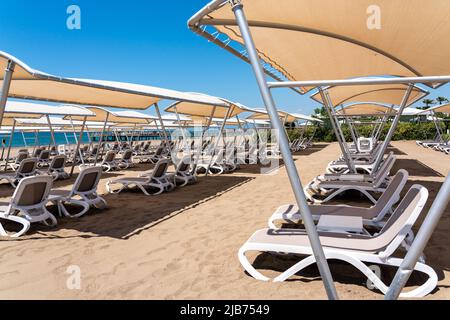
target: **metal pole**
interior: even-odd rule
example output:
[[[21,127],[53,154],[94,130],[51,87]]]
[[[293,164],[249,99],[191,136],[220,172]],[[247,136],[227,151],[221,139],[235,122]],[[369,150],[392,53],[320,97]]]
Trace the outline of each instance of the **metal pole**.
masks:
[[[374,164],[373,169],[374,172],[378,172],[377,171],[383,159],[385,153],[389,145],[393,135],[395,131],[400,120],[401,115],[408,102],[410,96],[413,88],[414,87],[411,83],[408,87],[404,96],[397,114],[389,130],[387,135]]]
[[[325,110],[327,111],[330,118],[330,122],[334,131],[343,156],[346,163],[351,173],[356,173],[356,170],[347,150],[347,147],[346,142],[342,135],[341,135],[339,129],[338,131],[339,124],[335,122],[335,118],[333,116],[331,108],[328,100],[323,90],[323,88],[319,88],[319,92],[321,96],[324,103]]]
[[[110,113],[108,112],[105,119],[101,134],[99,140],[97,151],[95,156],[94,165],[95,166],[97,165],[98,157],[100,153],[100,151],[103,151],[104,147],[102,144],[103,139],[106,128]]]
[[[0,127],[1,127],[3,119],[4,112],[6,107],[7,100],[14,71],[15,65],[15,64],[12,60],[8,60],[8,63],[5,72],[3,80],[3,85],[2,90],[0,94]]]
[[[51,122],[49,115],[47,114],[46,116],[50,131],[51,135],[51,142],[49,144],[49,148],[50,148],[52,141],[53,143],[53,144],[56,148],[56,141],[53,128]]]
[[[73,175],[76,162],[76,157],[79,152],[79,154],[82,162],[84,165],[84,160],[80,148],[83,137],[85,125],[86,123],[87,117],[86,115],[83,119],[83,122],[81,128],[80,134],[78,139],[77,140],[77,145],[76,149],[74,153],[71,170],[70,174],[71,178]],[[98,148],[97,151],[97,155],[99,151],[99,149]],[[72,123],[72,118],[71,121]]]
[[[210,118],[209,118],[206,126],[205,129],[203,129],[201,134],[200,141],[197,148],[197,156],[191,172],[194,174],[196,173],[198,162],[199,161],[203,151],[203,139],[205,134],[209,129],[211,125],[217,107],[215,106],[213,106],[213,107]],[[201,123],[203,128],[203,120]],[[195,140],[195,135],[194,138]]]
[[[392,282],[385,296],[385,300],[393,300],[398,298],[402,290],[406,284],[417,263],[442,216],[447,207],[450,200],[450,174],[446,179],[419,230],[413,243],[409,249]]]
[[[349,128],[349,130],[351,134],[352,139],[355,145],[356,151],[358,154],[360,150],[359,151],[358,141],[356,137],[354,130],[353,132],[353,127],[351,123],[346,115],[345,109],[346,108],[342,107],[342,111],[346,122]]]
[[[159,108],[158,103],[155,103],[154,106],[158,117],[161,124],[161,128],[163,132],[164,138],[166,142],[169,152],[170,155],[172,152],[170,143],[162,117]]]
[[[280,150],[282,154],[291,185],[296,198],[299,209],[302,214],[303,221],[311,244],[311,247],[329,299],[336,299],[338,298],[331,273],[327,262],[309,206],[307,202],[296,166],[291,154],[287,138],[283,131],[282,125],[278,115],[274,100],[266,82],[265,75],[262,69],[256,48],[251,35],[246,17],[243,11],[243,6],[239,1],[234,1],[232,8],[247,49],[247,52],[253,68],[259,87],[261,94],[274,127],[279,133]]]
[[[205,176],[208,176],[208,172],[212,164],[212,161],[214,157],[216,150],[217,146],[218,148],[219,141],[222,137],[223,135],[223,131],[225,127],[227,121],[229,117],[232,113],[234,109],[234,105],[233,107],[229,108],[226,114],[223,122],[221,127],[220,128],[219,135],[215,141],[212,153],[211,158],[207,167]],[[226,148],[226,144],[224,144],[224,149]]]
[[[4,171],[6,172],[8,168],[8,166],[10,154],[11,149],[14,136],[16,124],[16,120],[14,119],[11,133],[8,145],[7,155],[6,156],[5,163],[5,167]]]

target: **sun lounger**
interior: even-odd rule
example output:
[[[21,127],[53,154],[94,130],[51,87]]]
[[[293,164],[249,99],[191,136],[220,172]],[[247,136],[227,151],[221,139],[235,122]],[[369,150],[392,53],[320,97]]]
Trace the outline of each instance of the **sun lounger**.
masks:
[[[144,173],[141,177],[133,178],[122,178],[108,181],[106,185],[108,192],[117,194],[121,192],[126,189],[134,188],[134,187],[138,188],[146,195],[157,195],[163,193],[163,192],[172,190],[175,186],[166,173],[169,165],[169,160],[165,159],[161,159],[161,160],[157,162],[153,170]],[[111,185],[115,185],[113,184],[118,184],[122,186],[117,190],[112,190]],[[146,189],[154,187],[157,191],[153,193],[149,193]]]
[[[68,179],[69,175],[65,170],[66,161],[67,159],[65,155],[56,155],[52,160],[47,170],[45,171],[37,170],[41,174],[45,174],[50,175],[53,177],[54,181],[61,179]]]
[[[105,209],[107,206],[107,202],[102,197],[97,194],[97,187],[102,174],[102,167],[98,166],[92,167],[84,167],[79,174],[71,190],[51,190],[48,200],[54,202],[58,207],[59,214],[72,218],[77,218],[87,213],[92,206],[93,206],[99,209]],[[82,210],[78,213],[72,214],[66,209],[66,204],[74,204],[82,207]]]
[[[46,205],[48,202],[48,196],[51,189],[53,180],[50,176],[37,176],[35,177],[28,177],[21,180],[18,185],[9,203],[5,205],[0,206],[0,235],[3,236],[18,237],[27,232],[30,227],[31,223],[41,222],[49,226],[53,226],[57,224],[56,218],[46,209]],[[10,233],[5,230],[1,223],[1,219],[9,220],[22,225],[22,229],[15,233]]]
[[[33,176],[37,174],[36,167],[37,169],[37,159],[35,158],[28,158],[23,160],[20,164],[18,169],[14,172],[10,173],[11,172],[7,172],[0,174],[0,181],[4,179],[7,180],[15,189],[20,180],[26,177]]]
[[[400,169],[392,179],[389,185],[379,198],[375,205],[369,208],[359,207],[353,207],[342,205],[310,205],[310,209],[314,219],[317,221],[323,215],[361,217],[363,220],[363,224],[373,226],[380,228],[384,225],[384,218],[391,212],[394,205],[399,201],[401,193],[408,179],[408,174],[406,170]],[[299,222],[302,218],[297,206],[295,205],[284,205],[279,207],[269,219],[268,224],[269,228],[273,229],[277,229],[275,222],[280,221],[280,220],[290,224]]]
[[[193,160],[192,160],[191,156],[185,156],[180,162],[177,166],[175,173],[173,173],[169,174],[169,180],[173,181],[175,185],[182,187],[186,186],[186,185],[195,183],[197,181],[197,177],[193,174],[191,172],[191,164]]]
[[[17,170],[20,165],[20,163],[25,159],[29,157],[28,152],[19,152],[17,156],[14,160],[14,162],[8,164],[11,169],[15,171],[16,170]]]
[[[374,285],[378,290],[385,294],[388,288],[381,280],[365,263],[398,267],[403,260],[393,256],[408,234],[421,212],[428,198],[428,192],[426,188],[415,184],[408,192],[380,232],[376,236],[323,232],[319,233],[320,238],[326,258],[340,260],[351,264],[363,273]],[[254,233],[240,249],[238,255],[240,263],[250,275],[257,279],[266,281],[271,280],[256,270],[246,257],[246,253],[250,251],[269,252],[288,254],[303,255],[307,256],[274,279],[275,282],[283,281],[307,267],[315,263],[315,260],[308,237],[304,230],[292,229],[282,229],[278,230],[268,229],[262,229]],[[408,292],[401,293],[401,297],[424,297],[436,287],[438,278],[436,272],[423,262],[418,262],[413,270],[427,274],[429,278],[424,284]]]
[[[117,166],[121,169],[127,169],[135,166],[132,160],[133,158],[133,151],[130,149],[128,149],[124,151],[121,159],[117,160]]]
[[[38,158],[38,166],[41,167],[48,166],[51,160],[50,158],[50,154],[51,154],[49,150],[42,150],[39,155]]]
[[[329,201],[338,195],[349,190],[356,190],[364,194],[374,205],[376,202],[375,198],[369,192],[382,192],[385,190],[391,179],[388,177],[390,170],[386,169],[378,171],[377,175],[373,176],[359,175],[350,175],[350,179],[345,180],[341,178],[340,180],[335,180],[315,181],[304,188],[305,193],[308,199],[314,203],[323,203]],[[317,198],[318,195],[321,195],[325,198],[322,200]],[[391,162],[395,160],[387,160]],[[386,168],[390,168],[389,164]]]
[[[117,161],[115,159],[117,154],[116,151],[111,150],[107,152],[103,160],[102,161],[101,166],[105,172],[108,172],[119,169]]]

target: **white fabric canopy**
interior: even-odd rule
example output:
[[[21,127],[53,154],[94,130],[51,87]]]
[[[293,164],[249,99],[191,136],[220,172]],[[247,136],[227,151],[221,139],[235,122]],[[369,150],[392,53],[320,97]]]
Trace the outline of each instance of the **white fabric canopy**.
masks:
[[[253,38],[262,60],[281,74],[280,78],[294,81],[307,80],[342,79],[379,75],[408,76],[437,76],[450,74],[450,44],[447,40],[442,45],[442,39],[447,39],[450,32],[450,0],[376,0],[267,0],[242,0]],[[216,0],[207,5],[189,21],[190,28],[216,43],[227,38],[242,44],[242,38],[230,5],[224,0]],[[228,41],[221,46],[247,61],[246,57]],[[212,35],[217,29],[223,36]],[[265,68],[269,74],[271,68]],[[305,92],[312,88],[304,88]],[[207,28],[203,26],[215,26]]]
[[[450,103],[446,103],[448,104],[439,105],[428,109],[420,112],[423,114],[431,112],[430,111],[446,113],[450,114]]]
[[[98,80],[66,78],[52,75],[33,69],[15,57],[7,53],[0,51],[0,88],[3,84],[4,71],[9,61],[13,61],[16,65],[8,97],[32,100],[49,101],[63,103],[132,109],[146,109],[163,99],[191,102],[201,104],[209,104],[214,103],[208,96],[198,95],[144,85],[133,84],[129,83]]]

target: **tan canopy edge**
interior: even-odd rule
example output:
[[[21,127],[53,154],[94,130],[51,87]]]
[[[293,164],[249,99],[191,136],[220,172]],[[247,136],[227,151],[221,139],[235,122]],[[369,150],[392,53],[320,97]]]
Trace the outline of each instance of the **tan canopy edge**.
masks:
[[[87,117],[87,121],[95,121],[105,123],[103,122],[107,121],[115,123],[140,124],[147,124],[156,120],[157,118],[148,114],[131,110],[121,111],[110,110],[100,107],[89,107],[85,108],[92,112],[92,115]],[[71,116],[71,118],[75,120],[83,120],[84,117]],[[65,117],[65,119],[69,119],[69,117]]]
[[[65,116],[78,116],[82,117],[95,115],[93,112],[85,108],[79,106],[65,105],[57,106],[42,104],[18,101],[7,101],[3,118],[2,125],[7,126],[13,124],[15,118],[33,118],[37,119],[43,116],[58,116],[56,115]]]
[[[449,113],[450,115],[450,103],[446,103],[448,104],[439,105],[428,109],[421,112],[422,113],[429,113],[431,111],[445,113]]]
[[[174,113],[196,117],[210,117],[213,113],[213,117],[218,117],[223,118],[227,115],[229,117],[233,117],[241,113],[246,111],[241,104],[238,104],[225,99],[206,95],[197,93],[189,93],[195,96],[207,98],[210,102],[209,104],[202,104],[185,101],[178,101],[169,106],[165,111],[167,112]]]
[[[450,14],[450,1],[446,0],[379,0],[375,2],[371,0],[241,0],[249,23],[250,29],[261,58],[291,81],[334,79],[344,79],[377,75],[410,76],[433,76],[448,75],[450,68],[450,43],[446,42],[436,47],[436,43],[446,39],[450,33],[450,25],[448,21]],[[246,60],[247,58],[227,44],[214,39],[204,26],[212,25],[221,33],[242,45],[243,41],[230,5],[226,5],[226,0],[216,0],[209,3],[188,22],[191,29]],[[375,15],[379,12],[381,17],[379,26]],[[313,88],[303,88],[307,91]]]
[[[15,66],[11,85],[8,96],[14,98],[86,105],[132,109],[146,109],[155,103],[163,99],[194,102],[200,104],[207,104],[211,103],[207,96],[199,96],[176,91],[143,85],[99,80],[75,79],[59,77],[44,73],[33,69],[15,57],[4,52],[0,51],[0,89],[3,85],[4,71],[10,61],[14,62]]]
[[[391,106],[378,103],[366,102],[356,103],[340,107],[336,112],[337,115],[345,116],[374,116],[395,115],[398,111]]]
[[[327,89],[332,103],[335,107],[346,103],[372,101],[392,105],[400,105],[406,92],[408,85],[396,84],[397,85],[389,84],[384,84],[382,85],[375,85],[367,86],[363,85],[355,86],[340,86],[330,87]],[[424,90],[417,86],[414,86],[408,99],[407,106],[411,105],[425,97],[429,92]],[[319,91],[311,96],[312,99],[322,104],[323,102]]]

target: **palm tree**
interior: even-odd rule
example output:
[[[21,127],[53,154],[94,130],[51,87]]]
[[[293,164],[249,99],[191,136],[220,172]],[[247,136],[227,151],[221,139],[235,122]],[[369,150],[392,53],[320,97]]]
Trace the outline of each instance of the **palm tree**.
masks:
[[[439,104],[440,105],[441,105],[446,102],[450,102],[449,101],[447,98],[443,97],[439,96],[441,97],[437,97],[436,100]]]
[[[435,101],[431,99],[425,99],[422,101],[425,105],[424,110],[425,108],[425,110],[430,108],[430,105],[435,103]]]

